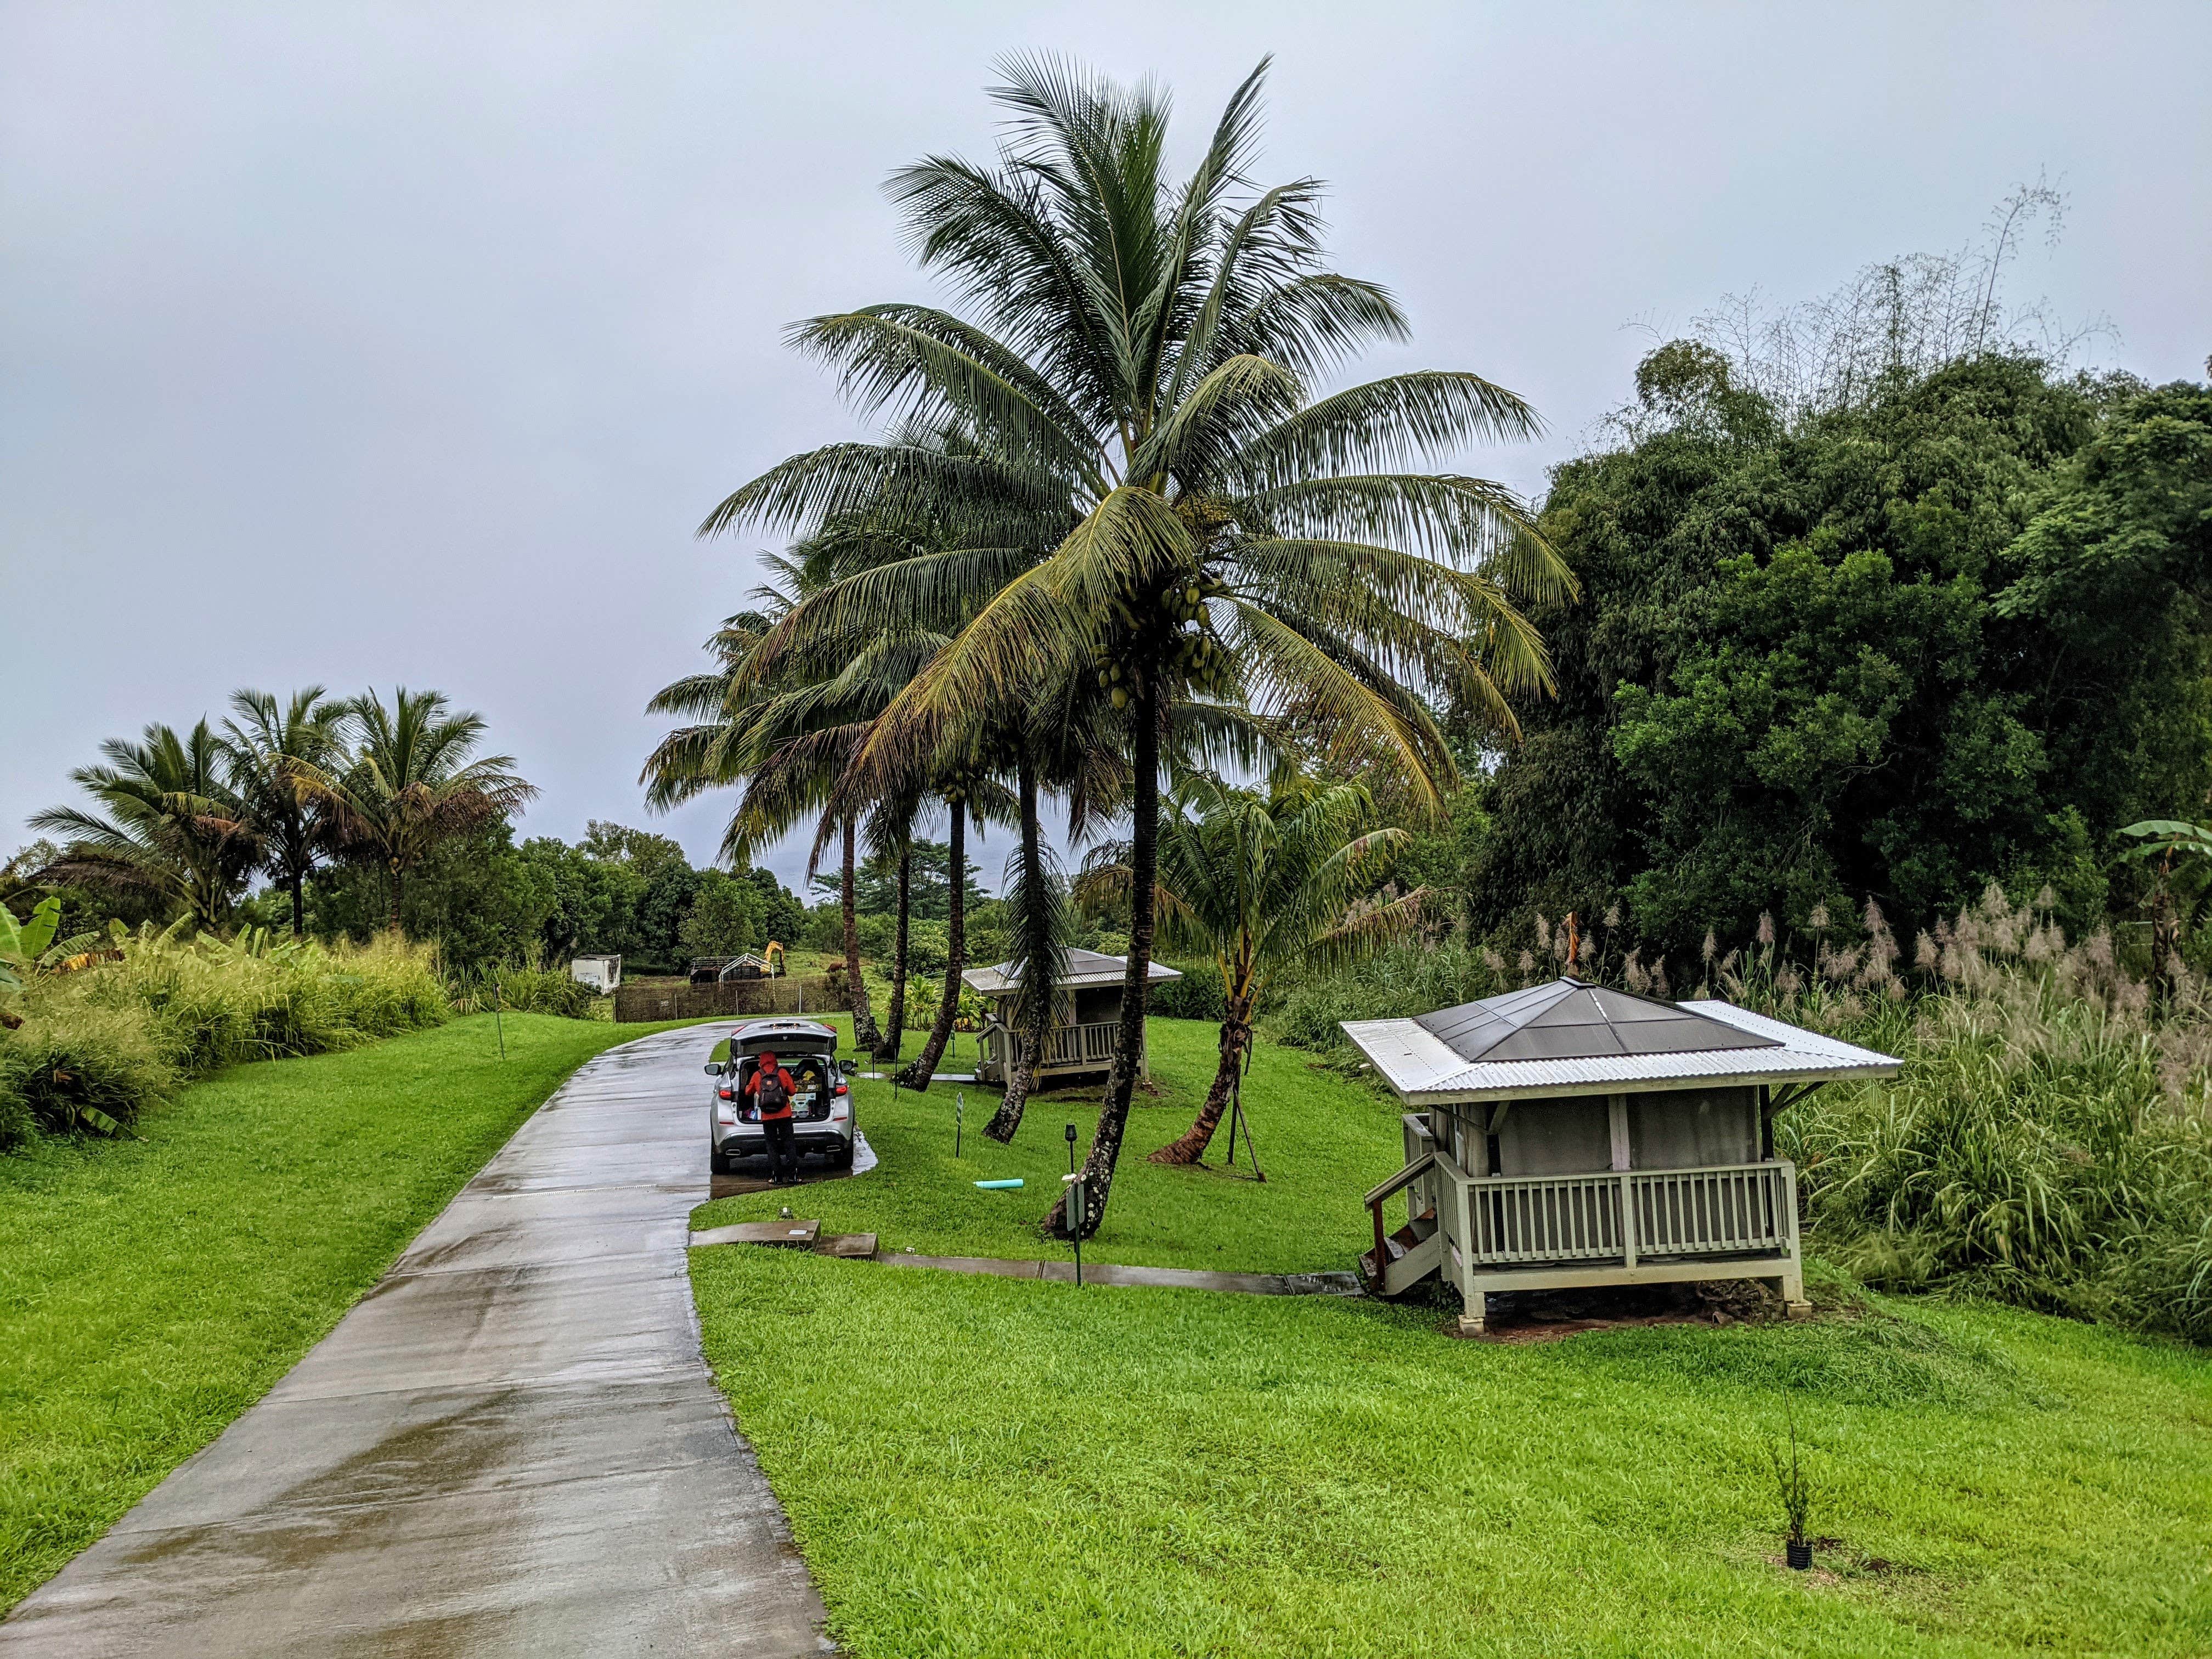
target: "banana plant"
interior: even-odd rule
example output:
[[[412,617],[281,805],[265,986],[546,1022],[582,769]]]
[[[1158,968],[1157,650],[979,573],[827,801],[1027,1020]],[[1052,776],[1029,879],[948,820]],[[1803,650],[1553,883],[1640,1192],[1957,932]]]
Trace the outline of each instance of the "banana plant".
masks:
[[[58,897],[49,896],[35,907],[28,921],[19,923],[12,913],[0,905],[0,1028],[15,1029],[21,1024],[21,1015],[13,1005],[21,1001],[29,978],[36,971],[40,957],[50,946],[59,923],[62,907]]]
[[[2148,819],[2124,827],[2118,834],[2133,842],[2119,854],[2120,861],[2149,864],[2154,869],[2154,885],[2150,902],[2154,985],[2162,1000],[2171,996],[2178,976],[2173,971],[2186,911],[2193,913],[2212,884],[2212,828],[2178,820]]]

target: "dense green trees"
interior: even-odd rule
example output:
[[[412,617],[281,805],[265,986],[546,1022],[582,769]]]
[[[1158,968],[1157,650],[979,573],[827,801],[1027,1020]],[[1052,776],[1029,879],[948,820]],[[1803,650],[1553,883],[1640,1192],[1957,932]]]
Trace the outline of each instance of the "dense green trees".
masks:
[[[539,836],[516,844],[511,826],[502,820],[446,845],[419,865],[405,887],[401,929],[408,937],[437,940],[449,965],[465,968],[566,958],[580,952],[622,954],[627,974],[683,972],[692,957],[758,949],[772,939],[793,943],[804,933],[806,912],[771,872],[749,868],[735,872],[694,869],[676,843],[664,837],[595,820],[578,845]],[[384,924],[385,885],[375,868],[341,863],[319,874],[307,886],[307,931],[316,936],[362,939]]]
[[[1655,951],[1693,951],[1705,932],[1747,939],[1762,911],[1800,927],[1816,906],[1849,916],[1871,895],[1905,932],[1976,899],[1993,878],[2024,896],[2050,884],[2069,922],[2087,923],[2105,912],[2113,832],[2135,818],[2193,813],[2212,783],[2212,721],[2203,614],[2212,481],[2212,393],[2057,377],[2026,356],[1989,355],[1881,381],[1861,403],[1786,422],[1713,351],[1680,342],[1646,360],[1629,442],[1559,468],[1541,523],[1583,583],[1583,603],[1544,617],[1559,678],[1558,698],[1523,702],[1524,744],[1505,753],[1478,802],[1491,820],[1465,866],[1467,910],[1478,932],[1510,931],[1533,911],[1594,917],[1624,902],[1629,933]]]

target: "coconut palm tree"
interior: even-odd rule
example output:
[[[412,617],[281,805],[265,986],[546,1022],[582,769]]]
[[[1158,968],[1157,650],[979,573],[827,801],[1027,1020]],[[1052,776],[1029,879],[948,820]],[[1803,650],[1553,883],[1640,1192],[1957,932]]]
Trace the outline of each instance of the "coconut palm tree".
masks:
[[[231,700],[235,718],[225,719],[221,742],[224,769],[233,793],[242,804],[260,841],[264,866],[291,895],[292,931],[296,939],[304,933],[304,886],[330,842],[331,823],[306,781],[312,773],[344,771],[339,711],[318,684],[297,690],[282,705],[273,695],[253,690],[237,690]]]
[[[726,829],[720,856],[736,866],[809,818],[817,825],[810,870],[832,836],[842,839],[841,896],[843,942],[857,1047],[879,1050],[884,1040],[873,1018],[860,960],[856,909],[856,842],[860,811],[833,803],[830,793],[875,711],[941,641],[911,634],[821,640],[814,651],[787,655],[773,683],[744,678],[744,667],[771,622],[819,580],[819,545],[765,558],[775,576],[754,592],[763,610],[730,617],[708,645],[719,665],[665,687],[648,704],[649,711],[689,717],[690,723],[668,734],[648,757],[641,776],[651,806],[663,811],[718,787],[742,790]]]
[[[204,718],[184,734],[161,722],[147,726],[139,743],[113,738],[100,745],[106,763],[76,769],[70,776],[106,809],[105,817],[68,806],[35,813],[31,827],[64,840],[62,854],[41,872],[41,878],[149,897],[188,914],[195,926],[212,931],[224,927],[247,875],[262,857],[262,846],[249,810],[229,787],[222,744]]]
[[[1056,514],[1070,525],[1045,558],[940,555],[896,562],[835,584],[781,619],[753,658],[758,673],[817,631],[868,630],[933,606],[973,616],[875,722],[854,761],[852,787],[913,765],[977,714],[1088,673],[1118,720],[1130,781],[1131,946],[1116,1056],[1085,1167],[1089,1208],[1073,1230],[1093,1231],[1107,1202],[1138,1068],[1152,946],[1159,781],[1170,711],[1180,703],[1242,704],[1310,732],[1335,769],[1361,768],[1413,811],[1439,811],[1455,767],[1436,712],[1441,704],[1514,733],[1510,696],[1550,685],[1543,645],[1516,600],[1569,597],[1573,582],[1510,490],[1476,477],[1404,469],[1473,441],[1529,437],[1539,423],[1522,398],[1473,373],[1416,371],[1317,397],[1314,384],[1368,342],[1406,338],[1406,320],[1383,289],[1324,268],[1312,179],[1260,191],[1249,183],[1265,64],[1235,92],[1193,174],[1174,185],[1164,167],[1168,100],[1153,88],[1122,88],[1047,58],[1003,64],[1009,130],[996,167],[935,156],[896,173],[890,185],[927,267],[958,293],[959,311],[895,302],[811,319],[792,331],[795,344],[827,362],[863,410],[902,409],[969,432],[973,452],[951,455],[899,442],[836,444],[792,458],[726,499],[702,530],[815,523],[856,502],[927,499],[960,518],[970,549],[1007,544]]]
[[[757,592],[764,608],[709,643],[720,659],[717,671],[668,686],[649,707],[693,719],[657,748],[643,772],[650,801],[665,807],[712,787],[744,786],[725,852],[748,849],[793,827],[807,811],[822,814],[817,854],[834,819],[843,833],[843,939],[854,994],[855,1043],[893,1059],[903,1029],[907,911],[902,902],[893,966],[893,1036],[876,1029],[860,971],[854,876],[855,829],[865,819],[875,851],[899,849],[908,895],[912,870],[904,853],[921,799],[942,788],[936,755],[913,754],[902,769],[872,769],[865,787],[855,786],[849,767],[872,720],[971,615],[970,599],[989,597],[1020,564],[1039,559],[1066,530],[1066,514],[1040,522],[1005,504],[955,511],[927,489],[889,489],[851,502],[765,562],[778,576]],[[935,568],[939,579],[902,612],[862,629],[814,628],[803,642],[786,640],[772,666],[757,660],[763,639],[811,597],[853,576],[893,564]],[[943,464],[981,459],[957,422],[897,422],[887,442]],[[948,754],[970,751],[974,742],[947,732],[937,746]]]
[[[339,717],[353,750],[343,770],[300,768],[304,790],[329,815],[339,844],[386,871],[389,929],[398,933],[406,876],[441,844],[511,814],[538,793],[520,776],[509,755],[478,756],[487,724],[479,714],[453,710],[445,694],[396,688],[388,705],[372,690],[339,704]]]
[[[1376,896],[1410,837],[1406,830],[1385,825],[1366,787],[1291,777],[1266,793],[1227,787],[1214,778],[1194,778],[1173,799],[1160,832],[1158,897],[1163,938],[1171,949],[1212,957],[1221,978],[1224,1003],[1216,1076],[1190,1130],[1152,1155],[1154,1163],[1187,1164],[1200,1162],[1228,1105],[1252,1040],[1252,1018],[1266,986],[1288,970],[1328,971],[1347,965],[1412,932],[1420,921],[1426,890]],[[1127,897],[1131,874],[1126,846],[1100,848],[1087,862],[1080,888],[1086,902]]]
[[[884,1019],[871,1055],[880,1062],[895,1062],[899,1059],[904,1035],[911,919],[914,830],[920,803],[910,797],[881,802],[869,817],[869,840],[872,854],[894,860],[896,872],[894,937],[888,1000]]]
[[[930,1030],[916,1058],[897,1073],[897,1083],[908,1090],[927,1091],[951,1038],[957,1014],[965,965],[966,831],[972,816],[980,825],[980,804],[975,789],[978,781],[971,772],[958,771],[945,778],[938,792],[946,808],[948,857],[947,963],[941,991]]]

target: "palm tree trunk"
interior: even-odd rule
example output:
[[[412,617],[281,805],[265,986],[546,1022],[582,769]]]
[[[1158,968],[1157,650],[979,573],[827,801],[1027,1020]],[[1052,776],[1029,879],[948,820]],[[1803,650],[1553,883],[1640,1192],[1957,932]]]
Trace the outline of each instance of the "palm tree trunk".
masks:
[[[388,905],[387,929],[394,937],[401,933],[401,909],[404,875],[401,861],[395,858],[389,863]]]
[[[1195,1121],[1181,1137],[1154,1152],[1149,1161],[1160,1164],[1185,1165],[1200,1164],[1229,1105],[1243,1054],[1250,1043],[1250,999],[1231,998],[1228,1004],[1229,1017],[1219,1027],[1218,1071]]]
[[[1019,942],[1023,979],[1016,1006],[1015,1056],[1000,1107],[985,1127],[986,1135],[1009,1145],[1019,1128],[1050,1024],[1051,1006],[1055,988],[1049,973],[1054,942],[1048,933],[1052,918],[1043,884],[1047,878],[1040,842],[1036,777],[1031,756],[1025,745],[1017,760],[1019,795],[1021,873],[1024,914],[1018,920],[1024,933]]]
[[[1158,820],[1158,776],[1161,710],[1154,674],[1147,672],[1138,675],[1132,748],[1131,938],[1115,1052],[1098,1121],[1082,1170],[1087,1199],[1085,1216],[1070,1218],[1064,1214],[1065,1199],[1047,1218],[1048,1230],[1085,1238],[1095,1234],[1106,1208],[1141,1058],[1154,932]]]
[[[902,1042],[907,986],[911,889],[912,854],[910,838],[902,843],[897,880],[897,902],[890,994],[885,1026],[873,1056],[881,1062],[896,1060]]]
[[[877,1029],[861,969],[856,913],[855,818],[848,815],[843,823],[842,856],[842,914],[844,953],[855,1049],[873,1050],[881,1042],[881,1032]]]
[[[957,1016],[964,963],[964,801],[956,800],[953,804],[949,836],[948,959],[945,983],[937,1015],[922,1051],[915,1062],[900,1074],[900,1083],[909,1089],[926,1091],[949,1042]]]
[[[289,872],[289,885],[292,905],[292,930],[295,939],[303,938],[303,894],[305,871],[296,865]]]

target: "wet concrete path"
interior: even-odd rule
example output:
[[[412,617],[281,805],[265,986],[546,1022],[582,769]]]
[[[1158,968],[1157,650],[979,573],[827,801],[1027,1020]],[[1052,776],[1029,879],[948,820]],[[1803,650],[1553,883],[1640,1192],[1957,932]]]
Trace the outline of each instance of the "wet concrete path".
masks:
[[[727,1655],[766,1659],[824,1652],[821,1607],[774,1501],[702,1359],[685,1267],[688,1211],[708,1195],[702,1032],[669,1032],[607,1052],[578,1072],[416,1241],[386,1279],[263,1400],[0,1624],[3,1659],[217,1656]]]

